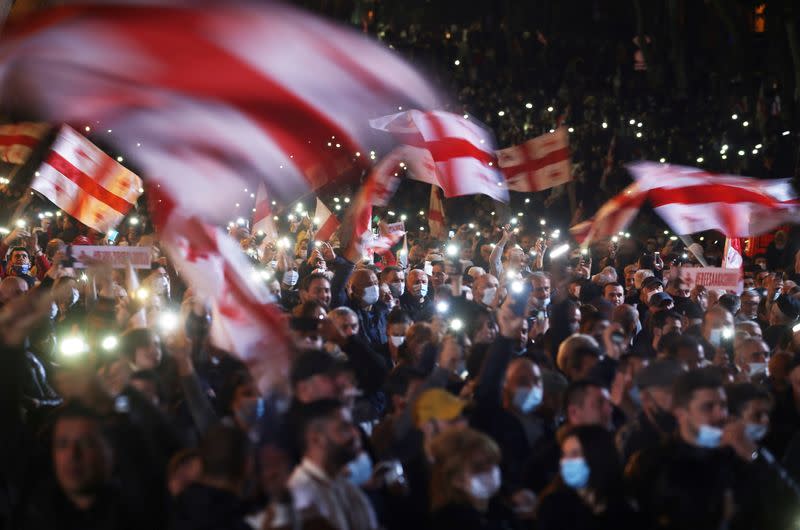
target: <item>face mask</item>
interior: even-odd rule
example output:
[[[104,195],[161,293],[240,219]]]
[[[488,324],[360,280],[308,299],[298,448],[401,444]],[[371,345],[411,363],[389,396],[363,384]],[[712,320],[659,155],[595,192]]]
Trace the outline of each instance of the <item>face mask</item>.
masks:
[[[395,347],[399,347],[403,344],[405,340],[405,336],[396,336],[392,335],[388,338]]]
[[[58,313],[58,308],[57,304],[53,303],[51,303],[50,316],[50,320],[54,320],[56,317]]]
[[[469,493],[473,498],[481,500],[488,500],[499,490],[501,483],[501,473],[498,466],[494,466],[491,471],[471,476],[468,483]]]
[[[482,300],[481,300],[484,305],[490,305],[495,299],[498,288],[486,288],[482,296]]]
[[[517,388],[514,393],[513,400],[514,406],[522,412],[526,414],[533,410],[542,402],[543,396],[543,388],[540,384],[532,387],[525,387]]]
[[[722,331],[721,327],[716,329],[711,329],[708,341],[715,347],[720,347],[722,340]]]
[[[297,283],[299,276],[298,272],[294,270],[290,270],[285,273],[283,277],[283,283],[289,286],[293,286]]]
[[[574,489],[584,488],[588,483],[590,472],[589,467],[584,458],[580,457],[576,458],[565,458],[560,461],[560,474],[566,485]]]
[[[377,285],[370,285],[364,289],[362,297],[363,302],[367,305],[371,305],[377,302],[379,298],[379,289]]]
[[[273,260],[269,262],[269,265],[273,270],[277,268],[277,260]]]
[[[722,429],[708,425],[702,424],[699,429],[696,441],[699,446],[707,448],[716,448],[720,446],[722,434],[723,433]]]
[[[80,297],[80,293],[78,289],[73,287],[72,290],[71,304],[69,305],[73,305],[77,303]]]
[[[413,294],[418,297],[423,297],[427,296],[428,288],[427,284],[415,284],[412,289]]]
[[[30,269],[30,264],[26,264],[22,265],[14,265],[11,267],[13,272],[18,275],[27,275]]]
[[[542,301],[542,306],[545,307],[549,306],[551,302],[551,300],[549,296]]]
[[[749,374],[751,377],[756,375],[765,374],[767,370],[767,363],[749,363]]]
[[[348,480],[353,484],[357,486],[361,486],[369,481],[372,475],[373,468],[371,459],[368,453],[362,451],[355,459],[350,461],[347,465],[348,473]]]
[[[757,424],[747,423],[745,426],[745,434],[750,440],[754,442],[758,442],[762,440],[765,436],[767,432],[767,426],[761,424]]]
[[[393,296],[397,298],[401,297],[404,293],[405,288],[405,284],[402,282],[395,282],[389,284],[389,288]]]

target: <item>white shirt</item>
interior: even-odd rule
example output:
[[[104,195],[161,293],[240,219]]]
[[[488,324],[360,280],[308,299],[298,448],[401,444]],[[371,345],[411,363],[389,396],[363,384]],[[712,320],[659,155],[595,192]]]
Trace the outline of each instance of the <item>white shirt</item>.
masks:
[[[305,458],[294,470],[289,478],[288,485],[291,491],[295,510],[304,515],[317,515],[325,519],[339,530],[366,530],[378,528],[377,520],[369,501],[362,491],[342,476],[331,478],[320,468]]]

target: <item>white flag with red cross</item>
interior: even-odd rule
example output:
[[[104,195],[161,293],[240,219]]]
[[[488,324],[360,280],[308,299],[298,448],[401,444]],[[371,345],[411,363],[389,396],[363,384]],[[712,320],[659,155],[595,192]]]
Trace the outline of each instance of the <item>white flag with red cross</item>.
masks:
[[[497,151],[498,164],[507,181],[509,190],[521,192],[539,192],[563,184],[572,180],[567,130],[561,126],[555,132],[546,134],[532,139],[522,144]]]

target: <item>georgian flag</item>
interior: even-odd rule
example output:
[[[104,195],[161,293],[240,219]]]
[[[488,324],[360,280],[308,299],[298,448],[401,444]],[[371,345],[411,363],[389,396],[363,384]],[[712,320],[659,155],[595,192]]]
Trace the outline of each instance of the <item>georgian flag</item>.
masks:
[[[566,183],[572,180],[567,130],[561,126],[553,132],[532,139],[522,144],[497,151],[498,164],[507,181],[509,190],[521,192],[539,192]]]
[[[277,231],[273,219],[273,215],[270,200],[265,185],[260,183],[256,194],[255,205],[255,211],[253,217],[252,232],[263,232],[265,235],[265,240],[273,241],[277,239]]]
[[[316,200],[316,207],[314,217],[314,221],[319,227],[314,238],[319,241],[329,241],[340,225],[338,218],[331,212],[318,197]]]
[[[12,124],[0,125],[0,160],[7,163],[18,165],[25,163],[36,146],[50,130],[51,126],[46,123],[24,122]]]

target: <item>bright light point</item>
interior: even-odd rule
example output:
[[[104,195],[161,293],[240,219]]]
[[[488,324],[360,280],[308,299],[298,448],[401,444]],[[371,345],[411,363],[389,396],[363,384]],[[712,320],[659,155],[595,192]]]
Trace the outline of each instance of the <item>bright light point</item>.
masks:
[[[636,135],[637,138],[641,138],[642,137],[642,133],[641,132],[637,132]]]
[[[390,216],[394,216],[396,215],[395,212],[390,210],[386,213]]]
[[[421,216],[425,215],[424,214],[424,211],[422,210],[421,210],[417,213]]]
[[[79,355],[88,351],[88,346],[82,337],[74,336],[72,337],[67,337],[61,341],[60,350],[62,354],[67,357],[73,357]]]
[[[732,114],[731,119],[733,120],[737,120],[738,118],[738,114]]]
[[[573,127],[569,127],[568,130],[569,133],[573,133],[574,132],[574,128]]]
[[[287,216],[287,220],[291,222],[292,220],[293,222],[295,218],[293,214],[290,214]]]
[[[464,325],[462,320],[460,319],[455,318],[450,321],[450,328],[454,331],[458,331],[462,330]]]
[[[745,151],[743,150],[739,150],[738,153],[739,156],[743,156],[745,155]]]
[[[260,273],[260,277],[264,280],[269,280],[272,278],[272,274],[268,271],[266,270],[262,270]]]
[[[121,156],[119,156],[115,159],[119,162],[123,162],[123,157]]]
[[[340,211],[342,207],[341,206],[340,204],[337,204],[335,207],[336,210],[339,211]]]
[[[728,144],[724,144],[721,149],[724,150],[728,150],[729,148]]]
[[[114,336],[107,336],[101,341],[101,346],[104,350],[109,351],[116,349],[118,345],[118,339]]]
[[[642,122],[638,122],[637,125],[638,128],[640,128],[644,125],[643,124]]]
[[[498,111],[498,116],[503,117],[505,114],[505,112],[501,110],[502,111]]]
[[[665,235],[669,235],[669,231],[668,230],[664,230],[663,233]]]
[[[748,121],[744,121],[742,125],[744,126],[742,127],[747,127],[749,126],[749,122]]]
[[[782,132],[782,136],[788,136],[790,133],[790,131],[788,130]]]
[[[547,108],[547,112],[553,112],[554,108],[552,106],[548,106]]]
[[[603,129],[606,129],[608,126],[607,122],[602,122],[602,124],[601,125]]]
[[[422,226],[420,226],[419,229],[419,231],[423,231],[426,229]]]
[[[518,211],[517,216],[520,217],[524,216],[524,213],[523,212],[519,212]]]
[[[23,228],[26,226],[26,222],[22,219],[18,219],[15,223],[16,227],[19,228]]]
[[[764,146],[760,143],[755,146],[755,149],[760,149]]]
[[[143,301],[147,300],[150,294],[148,290],[149,289],[143,288],[145,287],[141,287],[136,290],[135,295],[138,300]]]
[[[356,157],[360,157],[361,153],[360,152],[356,152],[355,155]]]
[[[468,117],[468,114],[465,114],[463,115],[464,119],[468,119],[469,115]]]
[[[630,119],[632,120],[629,120],[629,124],[632,125],[634,125],[636,123],[634,119]]]
[[[533,104],[529,102],[525,104],[525,106],[527,109],[531,109],[533,108]]]
[[[526,204],[529,204],[530,202],[530,198],[526,198],[525,201]]]
[[[251,193],[250,196],[251,198],[255,198],[255,194]]]
[[[295,209],[297,212],[301,212],[303,210],[303,206],[301,203],[296,205]]]
[[[510,220],[510,224],[515,225],[519,222],[518,221],[516,217],[515,217]]]
[[[696,159],[697,163],[701,163],[705,160],[704,159],[703,157],[699,157]]]
[[[545,224],[546,226],[546,220],[544,219],[540,219],[540,225],[544,226]]]
[[[619,241],[619,237],[615,235],[611,239],[611,241],[615,243]]]
[[[276,221],[280,220],[279,219],[279,217],[277,216],[273,216],[273,220]]]
[[[524,287],[523,282],[519,280],[514,280],[516,281],[511,282],[511,289],[512,293],[518,294],[522,293]]]
[[[111,131],[113,130],[109,129],[107,131],[109,134],[113,132]]]
[[[460,65],[460,60],[456,59],[454,62],[455,67]]]
[[[557,258],[562,255],[566,253],[569,249],[569,245],[568,244],[564,244],[558,247],[557,247],[551,251],[550,255],[551,259]]]
[[[134,226],[139,224],[139,220],[137,217],[133,217],[129,219],[129,224]]]
[[[167,312],[161,314],[159,318],[159,326],[162,331],[167,332],[171,332],[177,328],[178,322],[178,318],[176,314],[171,312]]]
[[[753,155],[757,155],[758,154],[758,150],[756,149],[755,148],[752,152]]]
[[[670,240],[672,241],[676,241],[678,239],[677,236],[670,236]]]
[[[664,163],[666,162],[666,159],[662,157],[662,158],[659,159],[659,162],[663,164]]]
[[[403,213],[400,217],[401,221],[405,221],[407,218],[408,217],[404,214]]]
[[[554,129],[551,128],[549,131],[550,133],[554,133]]]
[[[137,147],[141,147],[141,143],[137,143],[136,145]]]
[[[338,143],[336,143],[335,146],[336,148],[340,148],[342,146]]]
[[[727,158],[727,155],[722,155],[721,159],[722,158],[724,160],[728,159]]]
[[[344,197],[344,202],[346,203],[350,203],[350,199],[351,198],[347,197],[345,199]]]
[[[493,210],[490,215],[493,216],[495,215],[495,213]]]

